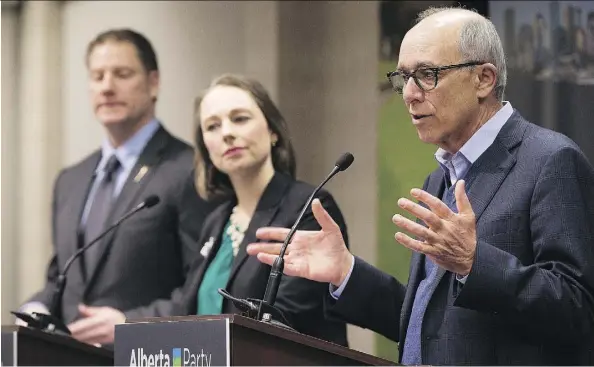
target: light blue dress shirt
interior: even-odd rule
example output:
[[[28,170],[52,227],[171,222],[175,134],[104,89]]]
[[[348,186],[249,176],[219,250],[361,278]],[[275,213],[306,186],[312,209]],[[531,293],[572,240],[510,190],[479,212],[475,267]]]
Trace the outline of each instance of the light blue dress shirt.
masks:
[[[471,136],[458,152],[453,155],[440,148],[436,151],[435,157],[443,171],[449,174],[451,185],[455,185],[458,179],[464,176],[473,163],[490,147],[504,125],[513,113],[513,108],[510,102],[505,101],[503,107]],[[330,283],[330,293],[336,300],[340,297],[350,278],[354,265],[354,258],[353,256],[351,267],[349,272],[342,284],[337,288]],[[457,278],[460,282],[465,283],[468,275],[462,278]]]
[[[155,118],[138,131],[128,140],[124,144],[117,148],[113,147],[107,137],[103,142],[101,147],[102,151],[101,159],[95,170],[94,174],[95,178],[90,192],[87,199],[81,220],[81,228],[85,226],[92,202],[99,183],[103,180],[104,169],[110,157],[115,154],[120,163],[120,168],[118,168],[114,174],[115,181],[114,194],[114,198],[118,196],[122,189],[124,184],[149,140],[150,140],[161,125]]]

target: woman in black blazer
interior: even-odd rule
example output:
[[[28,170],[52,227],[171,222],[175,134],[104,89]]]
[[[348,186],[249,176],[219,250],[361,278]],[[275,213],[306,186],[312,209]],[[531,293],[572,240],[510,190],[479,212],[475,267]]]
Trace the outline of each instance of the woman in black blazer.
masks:
[[[234,304],[221,296],[216,290],[223,288],[234,297],[242,299],[263,299],[271,267],[246,254],[246,245],[257,241],[255,233],[258,228],[268,226],[289,227],[293,225],[314,187],[295,179],[296,164],[286,122],[262,85],[256,81],[233,75],[224,75],[214,81],[195,104],[196,134],[196,186],[200,195],[207,200],[224,200],[204,221],[200,243],[200,259],[196,261],[185,286],[181,311],[186,314],[199,314],[242,313]],[[344,323],[326,320],[323,311],[323,299],[329,288],[328,284],[315,282],[295,277],[283,276],[277,296],[275,306],[283,312],[289,326],[302,333],[347,346],[346,327]],[[317,196],[341,228],[344,237],[348,242],[345,222],[340,210],[329,192],[321,190]],[[299,228],[313,230],[320,228],[309,208]]]

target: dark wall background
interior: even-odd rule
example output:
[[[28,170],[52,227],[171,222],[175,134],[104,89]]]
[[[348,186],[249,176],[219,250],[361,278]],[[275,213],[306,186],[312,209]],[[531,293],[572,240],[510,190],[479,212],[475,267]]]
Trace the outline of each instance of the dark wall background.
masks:
[[[594,163],[594,133],[592,121],[594,114],[594,1],[490,1],[488,13],[497,28],[503,42],[508,66],[508,78],[505,98],[526,118],[534,123],[563,133],[576,142],[584,152],[590,161]]]

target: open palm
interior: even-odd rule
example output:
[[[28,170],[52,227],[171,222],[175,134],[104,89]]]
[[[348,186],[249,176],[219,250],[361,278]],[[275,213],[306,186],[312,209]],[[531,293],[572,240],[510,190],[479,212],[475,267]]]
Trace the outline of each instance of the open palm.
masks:
[[[321,205],[320,201],[316,199],[312,204],[313,215],[322,229],[318,231],[296,231],[285,253],[284,260],[284,274],[291,276],[296,276],[320,282],[326,282],[339,285],[350,267],[352,257],[346,246],[339,227]],[[268,227],[259,229],[256,234],[259,239],[272,242],[250,244],[247,249],[248,254],[255,255],[261,262],[272,265],[279,253],[283,242],[290,230],[285,228],[272,228]]]

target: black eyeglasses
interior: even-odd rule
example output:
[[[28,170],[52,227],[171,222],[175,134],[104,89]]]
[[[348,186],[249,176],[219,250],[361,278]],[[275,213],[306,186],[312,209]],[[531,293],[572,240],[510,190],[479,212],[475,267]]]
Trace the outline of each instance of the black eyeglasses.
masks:
[[[387,77],[393,86],[393,90],[402,95],[403,90],[409,79],[412,77],[418,87],[425,91],[429,91],[435,88],[438,82],[438,76],[441,71],[471,66],[481,65],[484,62],[470,62],[466,63],[435,67],[425,67],[419,68],[409,73],[402,71],[393,71],[387,73]]]

